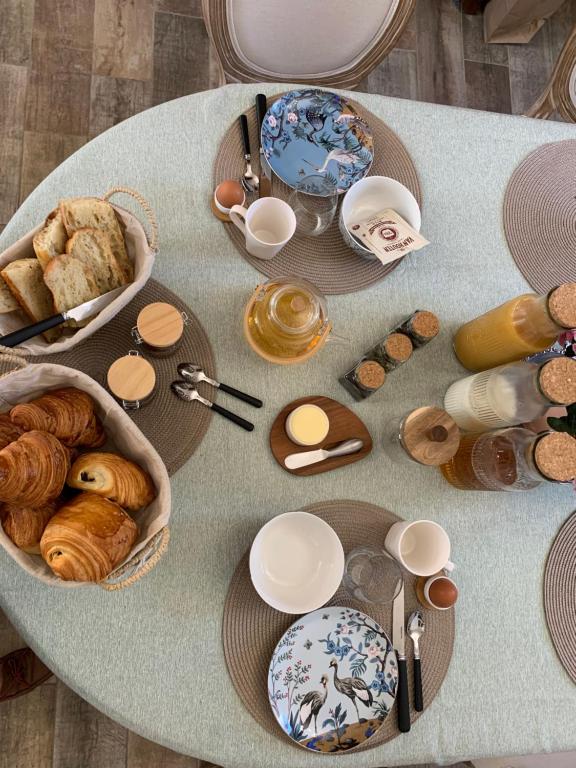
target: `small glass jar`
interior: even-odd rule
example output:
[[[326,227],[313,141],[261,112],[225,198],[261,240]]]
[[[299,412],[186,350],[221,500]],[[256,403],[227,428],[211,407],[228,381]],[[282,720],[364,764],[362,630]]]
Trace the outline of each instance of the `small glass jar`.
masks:
[[[406,334],[397,332],[392,332],[379,344],[373,348],[371,354],[378,363],[383,367],[386,372],[390,372],[407,361],[411,357],[413,350],[413,346],[411,340]]]
[[[427,466],[439,466],[449,461],[457,451],[459,446],[461,437],[459,428],[453,419],[443,409],[429,406],[416,409],[401,417],[391,421],[385,426],[384,449],[387,455],[396,463],[405,463],[414,462]]]
[[[151,401],[155,393],[156,385],[156,374],[152,365],[137,350],[131,350],[127,355],[117,359],[108,369],[107,378],[108,389],[126,411],[138,410]]]
[[[132,329],[131,334],[136,344],[142,345],[148,354],[158,357],[168,357],[176,351],[180,345],[183,337],[184,328],[188,322],[188,318],[185,312],[181,312],[172,305],[162,302],[155,302],[144,307],[138,315],[136,325]]]
[[[428,343],[439,334],[440,324],[436,315],[429,311],[425,310],[417,310],[397,329],[401,332],[407,335],[411,340],[414,347],[417,348],[421,347]]]

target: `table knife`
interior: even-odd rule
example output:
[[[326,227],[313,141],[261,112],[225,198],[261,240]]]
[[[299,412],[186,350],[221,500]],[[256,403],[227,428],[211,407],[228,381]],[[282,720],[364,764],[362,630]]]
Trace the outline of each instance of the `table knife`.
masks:
[[[353,439],[345,442],[330,450],[321,449],[293,454],[289,455],[284,459],[284,463],[287,468],[292,470],[300,468],[323,461],[329,458],[342,456],[357,452],[363,447],[363,441],[359,439]]]
[[[396,698],[398,727],[401,732],[408,732],[410,729],[410,717],[408,693],[407,665],[405,653],[405,628],[404,605],[404,585],[402,585],[400,592],[394,600],[393,605],[393,619],[392,624],[393,646],[397,656],[398,668],[398,684]]]
[[[261,145],[261,129],[264,118],[267,111],[267,100],[265,94],[257,94],[256,99],[256,112],[257,116],[259,155],[261,175],[260,176],[259,197],[271,196],[271,169]]]
[[[84,320],[100,312],[113,301],[125,290],[126,286],[122,286],[98,297],[73,308],[17,330],[4,336],[0,337],[0,345],[7,347],[14,347],[26,341],[35,336],[61,324],[71,319],[78,321]]]

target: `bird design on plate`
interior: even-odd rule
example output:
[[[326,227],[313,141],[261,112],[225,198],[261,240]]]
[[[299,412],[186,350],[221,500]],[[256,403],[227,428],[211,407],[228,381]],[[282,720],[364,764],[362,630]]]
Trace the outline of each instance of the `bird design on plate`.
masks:
[[[363,613],[344,607],[329,607],[311,613],[301,618],[287,630],[277,645],[271,660],[268,675],[268,695],[274,715],[285,733],[302,746],[316,751],[327,752],[345,751],[367,740],[380,728],[395,700],[398,675],[395,652],[384,630],[372,619]]]
[[[374,151],[372,134],[370,129],[347,100],[337,94],[316,89],[304,89],[287,93],[271,105],[263,121],[261,132],[261,142],[264,153],[276,175],[292,188],[307,179],[306,191],[312,194],[326,194],[314,180],[319,175],[333,184],[339,193],[344,192],[367,173],[372,163]]]

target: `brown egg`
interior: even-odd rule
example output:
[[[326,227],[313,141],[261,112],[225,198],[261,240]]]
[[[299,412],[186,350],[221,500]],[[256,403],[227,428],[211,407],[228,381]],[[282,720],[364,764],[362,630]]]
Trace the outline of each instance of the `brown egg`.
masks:
[[[458,598],[458,590],[456,586],[450,579],[441,577],[432,582],[428,591],[430,602],[438,608],[448,608],[455,604]]]
[[[234,205],[242,205],[245,200],[244,190],[239,182],[235,180],[225,180],[219,184],[215,191],[215,195],[216,199],[221,206],[226,209],[230,209]]]

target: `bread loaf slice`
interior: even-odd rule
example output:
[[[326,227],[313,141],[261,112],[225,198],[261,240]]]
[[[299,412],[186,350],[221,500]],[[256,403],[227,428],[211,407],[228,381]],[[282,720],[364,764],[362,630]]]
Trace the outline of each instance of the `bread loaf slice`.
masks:
[[[44,272],[44,281],[52,295],[56,312],[62,312],[71,309],[100,295],[94,274],[91,268],[78,259],[64,253],[51,259]],[[70,319],[67,324],[74,328],[86,324],[89,320],[79,323]]]
[[[115,212],[112,206],[106,201],[96,198],[79,198],[65,199],[60,202],[60,209],[63,222],[69,237],[82,228],[91,228],[103,231],[109,240],[112,251],[120,268],[124,273],[126,282],[131,282],[134,278],[134,271],[132,263],[127,255],[123,233]]]
[[[64,253],[67,239],[67,235],[66,230],[63,224],[61,214],[57,211],[49,216],[43,229],[34,236],[33,243],[34,251],[43,269],[45,269],[50,259],[60,254]]]
[[[4,280],[0,279],[0,314],[10,313],[20,308],[19,304],[11,292],[8,286]]]
[[[35,322],[42,320],[55,314],[52,296],[43,279],[43,270],[37,258],[25,258],[13,261],[4,267],[0,273],[3,279],[17,301],[31,320]],[[56,340],[61,332],[61,328],[53,328],[43,334],[47,341],[51,342]]]
[[[109,240],[102,231],[90,228],[81,228],[69,239],[66,245],[66,252],[71,256],[81,261],[92,269],[100,294],[105,293],[126,284],[127,280],[112,251]]]

